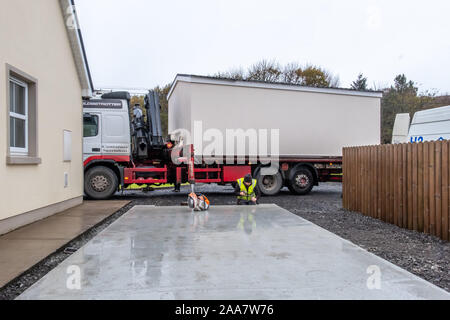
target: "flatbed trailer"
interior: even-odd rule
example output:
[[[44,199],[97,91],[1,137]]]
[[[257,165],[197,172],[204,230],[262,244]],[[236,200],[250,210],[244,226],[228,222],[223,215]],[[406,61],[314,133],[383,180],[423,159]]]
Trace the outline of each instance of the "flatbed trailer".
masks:
[[[290,179],[299,178],[293,174],[300,175],[299,187],[297,192],[293,188],[292,192],[298,194],[306,194],[321,182],[333,181],[342,182],[342,158],[310,159],[281,159],[279,175],[271,176],[259,176],[261,165],[248,163],[241,165],[194,165],[193,179],[189,179],[189,166],[185,159],[180,159],[181,165],[166,164],[162,165],[158,164],[137,165],[127,157],[106,155],[101,157],[91,156],[84,161],[86,177],[85,183],[95,184],[89,174],[91,170],[96,168],[96,174],[106,174],[103,172],[111,170],[116,177],[118,190],[123,190],[132,185],[137,185],[143,187],[154,185],[172,184],[176,186],[187,183],[215,183],[221,185],[234,184],[240,178],[249,173],[253,175],[260,181],[262,193],[266,195],[275,195],[284,186],[288,186]],[[98,185],[92,187],[103,189],[107,180],[115,180],[110,177],[104,177]],[[105,199],[111,196],[105,197],[90,196],[97,199]],[[278,177],[282,179],[281,186],[279,186]]]

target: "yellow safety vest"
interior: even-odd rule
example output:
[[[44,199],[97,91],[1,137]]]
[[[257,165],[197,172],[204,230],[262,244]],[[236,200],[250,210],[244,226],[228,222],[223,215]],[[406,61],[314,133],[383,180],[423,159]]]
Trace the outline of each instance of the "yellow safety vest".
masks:
[[[244,192],[245,194],[245,196],[238,195],[238,199],[247,201],[251,201],[253,199],[252,198],[256,197],[254,190],[257,184],[257,180],[253,179],[252,182],[252,183],[247,189],[247,187],[244,183],[244,178],[240,178],[242,179],[238,179],[237,182],[240,188],[240,192]]]

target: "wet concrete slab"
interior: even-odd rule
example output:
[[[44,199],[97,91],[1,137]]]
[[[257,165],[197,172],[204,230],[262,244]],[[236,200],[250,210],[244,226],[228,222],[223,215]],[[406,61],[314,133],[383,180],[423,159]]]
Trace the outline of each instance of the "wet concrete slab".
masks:
[[[54,252],[76,237],[97,224],[121,208],[129,203],[129,201],[85,201],[83,204],[21,228],[4,235],[0,236],[0,288],[34,265]]]
[[[450,295],[445,291],[335,235],[275,205],[254,206],[213,206],[208,212],[193,213],[185,207],[166,207],[136,206],[106,229],[21,295],[18,299],[450,299]]]

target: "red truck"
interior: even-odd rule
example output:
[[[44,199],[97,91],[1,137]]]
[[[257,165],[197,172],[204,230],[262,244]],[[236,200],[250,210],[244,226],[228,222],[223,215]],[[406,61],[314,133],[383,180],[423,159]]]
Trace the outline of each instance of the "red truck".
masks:
[[[277,174],[270,176],[260,176],[261,163],[249,163],[234,165],[221,164],[213,165],[195,163],[193,145],[177,148],[172,141],[164,141],[161,130],[158,93],[151,91],[145,97],[146,118],[137,107],[132,118],[129,92],[113,92],[102,95],[101,99],[92,99],[83,101],[84,125],[83,154],[85,178],[84,183],[85,194],[93,199],[108,199],[116,192],[133,184],[144,186],[167,184],[174,184],[176,191],[182,183],[216,183],[222,185],[235,183],[237,179],[250,172],[258,179],[261,192],[265,195],[274,195],[285,185],[295,194],[306,194],[321,181],[341,181],[341,158],[280,158],[280,169]]]

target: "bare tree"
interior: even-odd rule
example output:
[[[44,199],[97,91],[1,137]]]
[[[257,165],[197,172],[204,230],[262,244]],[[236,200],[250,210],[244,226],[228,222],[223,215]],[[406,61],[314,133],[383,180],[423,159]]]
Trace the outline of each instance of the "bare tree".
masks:
[[[269,82],[280,82],[309,86],[320,87],[339,87],[339,77],[334,75],[329,71],[323,68],[309,64],[302,66],[295,62],[292,62],[282,66],[274,60],[262,60],[248,68],[246,72],[241,68],[225,72],[220,72],[215,75],[217,77],[239,80],[249,80]]]
[[[293,63],[288,63],[283,69],[282,75],[281,77],[281,81],[285,83],[300,84],[302,84],[303,81],[301,73],[302,73],[302,69],[298,63],[292,62]]]
[[[279,82],[282,75],[282,71],[280,65],[274,60],[270,61],[266,60],[263,60],[253,65],[248,69],[247,80],[254,80],[268,82]]]
[[[246,74],[242,67],[234,69],[232,69],[228,70],[230,71],[223,72],[219,72],[214,75],[213,76],[213,77],[230,79],[235,80],[242,80],[246,79]]]
[[[336,88],[340,86],[340,81],[339,76],[334,74],[330,71],[324,68],[318,66],[314,66],[314,68],[316,68],[322,72],[325,76],[327,84],[327,88],[328,87]]]

